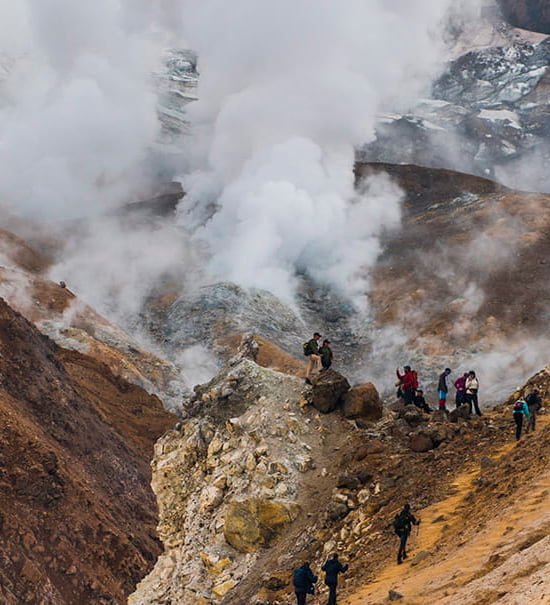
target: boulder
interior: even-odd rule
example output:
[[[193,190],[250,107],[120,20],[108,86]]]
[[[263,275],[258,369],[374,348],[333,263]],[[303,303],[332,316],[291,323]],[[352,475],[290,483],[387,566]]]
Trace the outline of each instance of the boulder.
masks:
[[[377,439],[373,439],[368,441],[359,447],[356,452],[355,456],[355,460],[360,461],[367,457],[367,456],[381,453],[385,451],[385,447],[383,443]]]
[[[425,435],[421,434],[413,434],[410,438],[409,443],[409,447],[415,452],[426,452],[434,448],[434,444],[431,438]]]
[[[345,393],[342,399],[342,406],[344,417],[352,419],[357,418],[361,418],[373,421],[379,420],[382,416],[383,412],[383,406],[378,391],[372,383],[368,383],[355,387]]]
[[[455,424],[459,419],[466,419],[470,418],[469,409],[467,405],[462,405],[452,410],[449,414],[449,420]]]
[[[422,423],[425,419],[424,415],[421,409],[413,405],[408,405],[400,415],[400,417],[406,421],[409,426],[417,426]]]
[[[350,511],[349,507],[345,503],[337,501],[332,501],[329,505],[327,513],[330,520],[335,522],[340,520],[347,516]]]
[[[224,536],[227,542],[238,551],[245,553],[253,552],[262,547],[269,546],[283,531],[289,525],[297,518],[300,509],[296,504],[271,500],[259,499],[251,499],[242,501],[234,501],[229,504],[224,521]]]
[[[343,396],[350,388],[349,382],[344,376],[333,370],[329,369],[321,373],[312,379],[313,384],[312,391],[312,405],[319,411],[323,413],[327,413],[331,412],[341,404],[341,400]]]

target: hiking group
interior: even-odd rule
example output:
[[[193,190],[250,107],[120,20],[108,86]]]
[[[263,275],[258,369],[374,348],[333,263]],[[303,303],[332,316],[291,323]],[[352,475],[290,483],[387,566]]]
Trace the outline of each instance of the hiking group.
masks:
[[[298,605],[306,605],[307,594],[314,594],[314,585],[319,579],[315,576],[308,563],[305,563],[300,567],[293,571],[293,583]],[[339,560],[337,554],[333,554],[320,569],[325,572],[325,583],[329,589],[328,601],[328,605],[336,605],[336,593],[338,582],[338,574],[347,572],[349,565],[342,565]]]
[[[303,344],[303,352],[306,357],[308,357],[308,364],[305,378],[305,382],[310,385],[312,384],[311,377],[314,372],[319,373],[330,368],[334,357],[330,344],[330,340],[326,339],[322,342],[321,346],[319,346],[319,342],[322,337],[318,332],[314,332],[313,338]]]
[[[535,430],[536,426],[536,418],[537,412],[542,408],[542,401],[539,393],[536,388],[523,399],[518,399],[515,403],[513,409],[513,416],[516,426],[516,440],[520,440],[525,417],[527,423],[525,429],[525,434]]]
[[[432,412],[424,397],[423,390],[419,388],[418,373],[408,365],[403,367],[404,373],[400,374],[399,367],[396,371],[398,382],[396,386],[398,387],[397,396],[403,398],[405,405],[413,404],[428,413]],[[474,410],[478,416],[482,416],[479,406],[478,396],[479,384],[475,371],[471,371],[465,373],[454,381],[453,385],[456,390],[455,403],[456,409],[467,404],[470,416]],[[449,389],[448,378],[453,371],[447,367],[438,377],[437,393],[439,410],[447,411],[447,400]]]

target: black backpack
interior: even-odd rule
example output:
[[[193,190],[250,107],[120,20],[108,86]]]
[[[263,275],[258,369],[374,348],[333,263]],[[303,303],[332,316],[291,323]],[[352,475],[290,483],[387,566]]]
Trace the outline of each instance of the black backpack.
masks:
[[[312,352],[311,350],[310,341],[308,341],[303,344],[303,352],[305,356],[309,356]]]
[[[395,516],[393,523],[394,529],[397,531],[401,531],[406,529],[408,525],[408,522],[407,515],[402,512]]]
[[[524,402],[521,400],[517,400],[515,403],[513,410],[514,410],[514,413],[519,412],[523,412],[523,408]]]
[[[301,567],[294,570],[293,575],[293,585],[297,588],[304,588],[307,583],[307,574],[306,570],[302,567]]]

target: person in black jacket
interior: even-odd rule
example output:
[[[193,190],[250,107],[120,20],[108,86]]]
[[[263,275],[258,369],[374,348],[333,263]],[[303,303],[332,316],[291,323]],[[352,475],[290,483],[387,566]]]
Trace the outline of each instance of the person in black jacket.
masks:
[[[407,541],[412,529],[412,525],[419,525],[420,521],[415,518],[411,513],[409,504],[405,504],[403,510],[394,518],[394,526],[395,532],[400,538],[400,543],[397,558],[398,564],[401,564],[403,560],[407,558],[406,547]]]
[[[336,605],[336,590],[338,582],[338,574],[346,572],[349,566],[347,565],[342,565],[338,559],[338,555],[333,553],[332,558],[328,559],[322,567],[322,571],[326,572],[325,579],[325,583],[329,588],[329,594],[328,605]]]
[[[308,563],[307,562],[293,572],[293,581],[295,592],[297,599],[297,605],[306,605],[306,599],[308,594],[314,594],[314,585],[318,579],[313,573]]]
[[[438,386],[438,401],[440,410],[446,410],[446,402],[448,391],[447,378],[451,372],[451,368],[447,368],[439,375]]]

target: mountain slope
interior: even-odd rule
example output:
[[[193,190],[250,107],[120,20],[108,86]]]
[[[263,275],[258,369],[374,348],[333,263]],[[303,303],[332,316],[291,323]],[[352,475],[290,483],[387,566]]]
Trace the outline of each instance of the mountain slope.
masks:
[[[79,353],[61,349],[0,299],[0,509],[3,540],[0,546],[0,593],[3,604],[40,603],[56,605],[80,603],[122,603],[135,584],[148,570],[161,550],[155,534],[156,506],[151,490],[149,462],[154,441],[174,422],[174,417],[163,409],[160,401],[112,374],[104,364]]]

